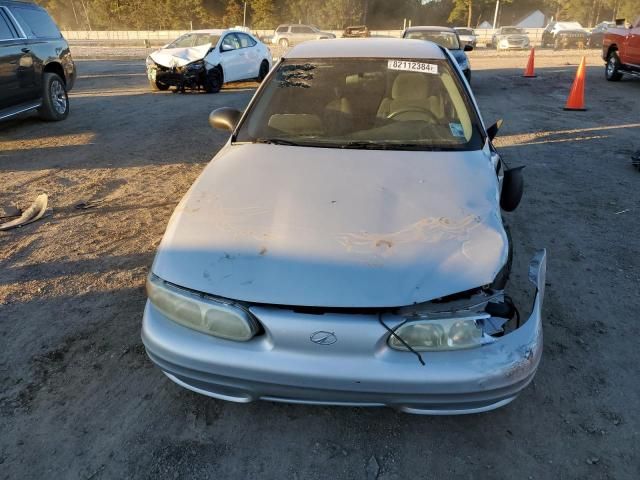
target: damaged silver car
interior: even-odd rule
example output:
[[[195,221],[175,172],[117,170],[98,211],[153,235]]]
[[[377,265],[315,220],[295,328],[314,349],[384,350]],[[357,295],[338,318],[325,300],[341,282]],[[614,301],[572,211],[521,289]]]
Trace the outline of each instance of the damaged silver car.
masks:
[[[484,412],[510,403],[533,379],[542,354],[542,305],[545,285],[546,251],[535,252],[529,266],[532,304],[518,307],[508,294],[512,247],[501,214],[516,208],[522,196],[522,170],[508,167],[491,144],[500,124],[485,128],[472,93],[456,61],[447,50],[427,41],[391,39],[339,39],[303,43],[288,52],[266,78],[244,113],[226,107],[210,115],[211,125],[231,131],[231,137],[175,208],[147,280],[148,301],[143,316],[142,338],[149,356],[175,384],[211,397],[237,402],[264,400],[308,404],[390,407],[415,414],[451,414]]]
[[[247,32],[234,30],[200,30],[187,33],[164,47],[152,53],[146,60],[147,75],[152,90],[167,90],[173,87],[175,91],[196,90],[203,90],[208,93],[217,93],[226,82],[255,79],[262,82],[272,66],[272,58],[269,48],[257,38]]]

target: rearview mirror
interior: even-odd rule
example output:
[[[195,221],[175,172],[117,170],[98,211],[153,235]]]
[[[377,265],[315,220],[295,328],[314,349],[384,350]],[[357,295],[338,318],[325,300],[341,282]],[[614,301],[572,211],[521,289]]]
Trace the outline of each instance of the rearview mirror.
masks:
[[[524,166],[513,168],[504,171],[504,173],[500,203],[502,209],[508,212],[514,211],[518,206],[522,198],[524,189],[524,183],[523,172]]]
[[[228,107],[223,107],[212,111],[209,116],[209,123],[211,127],[215,129],[226,130],[230,132],[233,132],[239,121],[242,115],[242,112],[236,109]]]
[[[503,123],[503,119],[499,119],[499,120],[489,127],[488,127],[486,131],[488,136],[491,141],[493,141],[499,131]]]
[[[464,49],[465,53],[467,51],[472,51],[474,49],[472,45],[470,44],[465,44]]]

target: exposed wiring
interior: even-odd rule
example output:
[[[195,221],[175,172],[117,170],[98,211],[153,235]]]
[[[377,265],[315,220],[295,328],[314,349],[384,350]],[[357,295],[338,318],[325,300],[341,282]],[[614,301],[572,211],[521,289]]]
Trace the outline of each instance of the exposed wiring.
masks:
[[[415,350],[398,335],[396,334],[394,330],[389,327],[383,322],[382,317],[382,313],[379,313],[378,316],[379,323],[393,336],[399,340],[410,352],[416,355],[420,363],[424,366],[426,365],[420,353]]]

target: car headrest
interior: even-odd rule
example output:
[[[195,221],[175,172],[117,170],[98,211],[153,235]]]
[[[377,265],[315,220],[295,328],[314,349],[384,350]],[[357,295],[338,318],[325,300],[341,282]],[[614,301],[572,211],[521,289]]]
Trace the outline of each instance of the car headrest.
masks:
[[[427,98],[427,89],[428,83],[424,74],[418,73],[405,72],[397,75],[392,87],[392,98],[395,100],[422,100]]]

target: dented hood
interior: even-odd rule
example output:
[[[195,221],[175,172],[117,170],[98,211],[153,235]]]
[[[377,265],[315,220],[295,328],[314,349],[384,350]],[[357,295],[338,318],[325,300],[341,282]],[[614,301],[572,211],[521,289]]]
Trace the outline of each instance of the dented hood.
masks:
[[[183,66],[192,62],[203,59],[206,55],[211,47],[211,43],[199,46],[187,48],[168,48],[155,51],[150,56],[155,63],[170,68]]]
[[[437,152],[348,150],[252,144],[226,146],[207,167],[176,208],[160,246],[153,268],[154,274],[177,285],[223,297],[250,302],[289,305],[339,307],[394,307],[425,301],[491,283],[507,259],[507,240],[500,216],[496,173],[486,152]]]

